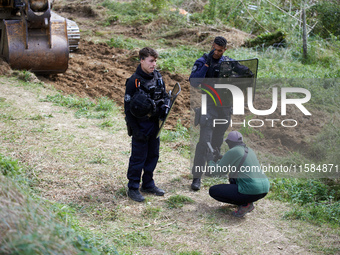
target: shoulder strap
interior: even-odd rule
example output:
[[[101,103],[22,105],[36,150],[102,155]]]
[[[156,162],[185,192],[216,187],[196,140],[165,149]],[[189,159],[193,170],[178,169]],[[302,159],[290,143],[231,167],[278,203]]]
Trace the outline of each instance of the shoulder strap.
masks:
[[[248,147],[245,146],[244,150],[245,150],[243,157],[240,162],[238,166],[237,167],[237,172],[236,170],[237,174],[240,170],[240,169],[244,162],[248,154]]]
[[[248,154],[248,149],[245,145],[244,150],[245,151],[243,156],[238,166],[237,167],[235,172],[229,174],[229,180],[230,184],[236,184],[236,179],[238,178],[238,174],[240,170],[240,169],[244,162]]]
[[[154,73],[155,73],[156,76],[154,77],[157,79],[161,78],[160,72],[159,71],[155,69]]]

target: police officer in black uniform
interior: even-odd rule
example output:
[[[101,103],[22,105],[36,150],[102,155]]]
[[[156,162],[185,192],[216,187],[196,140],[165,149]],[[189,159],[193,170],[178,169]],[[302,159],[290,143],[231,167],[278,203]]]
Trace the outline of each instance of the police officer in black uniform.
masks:
[[[128,133],[132,138],[132,148],[127,175],[128,181],[128,196],[135,201],[141,202],[145,200],[139,190],[140,182],[142,177],[141,192],[154,194],[158,196],[163,196],[165,192],[156,186],[153,179],[153,173],[158,161],[160,140],[156,136],[159,130],[159,119],[164,119],[169,103],[169,97],[167,93],[160,73],[155,69],[157,59],[159,55],[154,49],[145,46],[139,53],[140,63],[137,68],[135,73],[126,81],[126,89],[124,101],[124,106],[126,117],[126,121],[128,129]]]
[[[202,172],[196,172],[196,166],[203,167],[206,165],[209,150],[208,143],[210,143],[211,147],[217,151],[219,151],[223,142],[224,134],[229,125],[231,112],[231,107],[221,106],[215,106],[214,102],[208,98],[207,105],[207,113],[205,116],[200,118],[200,134],[199,141],[196,148],[192,171],[193,177],[193,181],[190,187],[194,190],[199,190],[200,188]],[[246,74],[248,76],[252,74],[248,67],[242,65],[237,62],[233,62],[235,60],[223,55],[226,50],[227,40],[223,37],[219,36],[214,39],[210,53],[204,55],[195,61],[191,74],[189,79],[193,87],[197,87],[200,83],[199,83],[193,81],[192,78],[211,78],[216,78],[220,77],[220,68],[221,62],[231,60],[231,71],[242,76]],[[218,125],[213,128],[213,119],[227,119],[228,123],[224,125]]]

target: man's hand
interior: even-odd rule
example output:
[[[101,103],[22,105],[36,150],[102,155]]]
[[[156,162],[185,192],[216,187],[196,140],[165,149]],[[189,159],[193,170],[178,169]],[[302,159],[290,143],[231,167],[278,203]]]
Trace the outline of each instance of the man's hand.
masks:
[[[220,153],[220,151],[217,147],[214,149],[213,156],[213,160],[216,162],[222,158],[223,157]]]
[[[207,57],[206,65],[210,66],[211,64],[215,49],[214,49],[212,50],[211,50]]]
[[[163,121],[167,115],[169,111],[170,107],[168,104],[163,104],[160,108],[160,114],[159,118]]]

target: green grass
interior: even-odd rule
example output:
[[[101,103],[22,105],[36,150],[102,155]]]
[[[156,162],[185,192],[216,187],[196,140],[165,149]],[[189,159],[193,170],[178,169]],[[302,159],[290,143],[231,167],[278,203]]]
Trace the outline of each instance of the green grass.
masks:
[[[143,218],[144,217],[151,218],[157,218],[162,210],[162,208],[158,206],[154,207],[155,206],[147,206],[142,213]]]
[[[80,98],[73,95],[65,96],[59,93],[58,94],[51,96],[52,95],[47,95],[45,99],[40,101],[47,102],[51,102],[57,105],[69,108],[86,109],[94,108],[96,105],[96,104],[87,98]]]
[[[183,195],[172,195],[171,198],[170,196],[166,202],[168,206],[168,208],[172,209],[173,208],[180,208],[184,206],[184,204],[190,204],[195,202],[195,201],[188,197]]]
[[[13,177],[20,174],[22,172],[22,168],[19,165],[19,164],[17,160],[13,160],[0,154],[0,173],[5,176]]]
[[[185,140],[185,142],[188,138],[189,140],[190,134],[188,130],[188,129],[181,124],[181,120],[179,118],[176,124],[176,126],[174,130],[169,130],[163,129],[160,136],[160,140],[163,142],[171,142],[181,140]]]
[[[40,101],[47,102],[51,102],[57,105],[73,109],[77,109],[74,115],[78,118],[82,118],[84,117],[88,119],[104,119],[108,117],[113,116],[120,111],[120,109],[115,102],[111,100],[106,97],[98,98],[96,103],[88,98],[82,98],[72,95],[65,96],[59,93],[52,96],[47,94],[46,98]],[[101,127],[112,127],[113,125],[110,120],[102,122]]]
[[[194,63],[198,58],[202,56],[204,52],[198,48],[187,46],[178,46],[180,47],[165,49],[160,51],[160,57],[158,63],[159,68],[162,70],[167,70],[173,73],[190,74],[191,69]]]
[[[110,39],[107,43],[110,47],[120,48],[123,49],[127,49],[131,50],[137,48],[142,48],[148,46],[149,46],[149,42],[145,40],[136,39],[132,38],[126,37],[119,35],[120,36],[116,36]]]
[[[238,131],[244,136],[249,136],[251,134],[255,134],[259,137],[263,139],[264,137],[264,136],[260,131],[253,128],[254,127],[249,126],[248,122],[253,118],[253,115],[252,115],[245,117],[245,125],[241,127]]]
[[[293,208],[285,213],[285,218],[294,219],[306,220],[318,224],[328,224],[336,227],[340,227],[340,185],[336,180],[331,182],[327,179],[303,179],[293,178],[289,179],[285,178],[279,178],[271,180],[271,191],[268,198],[273,198],[282,201],[293,203]]]
[[[53,203],[40,198],[24,183],[19,184],[15,179],[25,178],[26,172],[25,167],[20,165],[18,161],[5,157],[0,154],[1,185],[0,196],[0,213],[2,216],[0,222],[0,228],[2,231],[2,237],[0,241],[0,254],[60,254],[66,251],[72,254],[118,254],[114,246],[107,244],[101,236],[81,227],[76,216],[76,211],[66,205],[58,203]],[[13,203],[7,203],[8,199]]]

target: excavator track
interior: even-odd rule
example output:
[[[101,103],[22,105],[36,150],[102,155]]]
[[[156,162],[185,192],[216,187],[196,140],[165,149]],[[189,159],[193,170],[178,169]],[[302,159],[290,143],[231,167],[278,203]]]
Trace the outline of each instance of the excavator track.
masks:
[[[80,31],[78,25],[74,21],[67,19],[66,18],[67,24],[67,32],[69,47],[69,51],[72,52],[78,50],[80,38]]]
[[[78,50],[80,38],[80,31],[78,26],[77,23],[69,19],[66,19],[67,29],[67,34],[69,47],[69,51],[72,52]],[[59,20],[64,19],[63,17],[59,15],[52,11],[51,12],[54,18]]]

